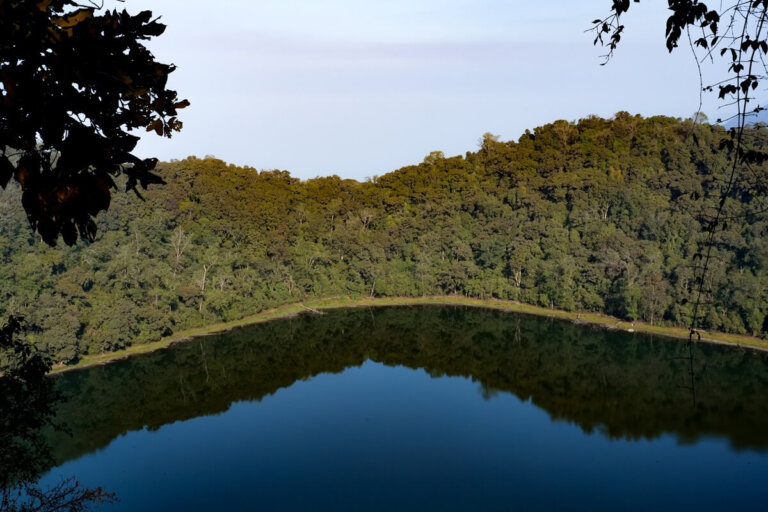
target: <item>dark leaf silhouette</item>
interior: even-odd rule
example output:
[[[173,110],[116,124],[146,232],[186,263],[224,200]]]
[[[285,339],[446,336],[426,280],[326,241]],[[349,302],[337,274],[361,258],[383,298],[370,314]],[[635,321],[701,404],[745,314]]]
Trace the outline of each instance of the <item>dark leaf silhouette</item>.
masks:
[[[163,34],[165,27],[146,10],[135,15],[115,10],[101,13],[94,7],[82,6],[70,0],[1,0],[0,5],[0,183],[4,188],[13,177],[23,189],[23,205],[32,226],[48,244],[54,245],[60,234],[70,246],[80,237],[91,241],[95,233],[94,216],[109,207],[111,190],[116,187],[112,177],[127,174],[129,188],[163,182],[153,171],[157,160],[139,158],[132,153],[139,139],[129,131],[140,127],[167,137],[182,127],[176,111],[189,105],[188,101],[178,99],[176,92],[167,88],[168,75],[176,68],[171,64],[163,64],[156,61],[142,42]]]
[[[54,421],[54,407],[62,402],[63,396],[55,387],[54,382],[45,376],[51,368],[51,358],[23,339],[28,326],[20,317],[10,317],[5,325],[0,328],[0,447],[0,511],[31,511],[46,512],[63,511],[76,512],[86,510],[93,504],[114,502],[116,496],[99,487],[92,489],[83,487],[74,478],[66,479],[48,489],[37,485],[37,479],[53,462],[50,446],[42,432],[42,428],[48,426],[59,432],[65,433]]]

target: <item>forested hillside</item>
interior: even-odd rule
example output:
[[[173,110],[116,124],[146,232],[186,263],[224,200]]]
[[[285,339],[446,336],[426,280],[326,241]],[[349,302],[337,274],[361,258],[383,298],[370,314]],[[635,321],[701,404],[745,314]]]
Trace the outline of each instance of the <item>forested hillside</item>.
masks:
[[[128,194],[119,194],[101,219],[96,243],[49,249],[30,231],[20,206],[19,191],[10,188],[0,196],[0,242],[3,264],[0,268],[0,315],[21,314],[36,326],[31,336],[56,354],[57,361],[70,362],[87,353],[97,353],[154,340],[180,329],[244,316],[274,306],[307,298],[343,295],[407,296],[457,294],[483,298],[495,297],[568,310],[600,311],[626,319],[685,326],[690,320],[689,292],[705,215],[717,202],[729,158],[718,146],[728,135],[722,128],[662,117],[644,119],[621,112],[610,120],[592,117],[573,123],[558,121],[524,134],[518,141],[502,142],[486,135],[478,152],[447,158],[435,151],[419,163],[361,183],[332,176],[300,182],[287,172],[236,167],[212,158],[193,158],[159,165],[167,185],[151,187],[144,202]],[[768,222],[758,215],[766,168],[745,171],[735,189],[708,274],[710,279],[706,328],[755,335],[768,331]],[[747,132],[748,145],[766,147],[768,131],[761,125]]]

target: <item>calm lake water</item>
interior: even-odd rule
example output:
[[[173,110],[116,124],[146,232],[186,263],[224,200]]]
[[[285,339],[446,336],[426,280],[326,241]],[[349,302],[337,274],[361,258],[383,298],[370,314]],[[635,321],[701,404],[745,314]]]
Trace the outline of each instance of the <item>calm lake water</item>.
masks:
[[[49,435],[58,465],[43,478],[48,485],[74,475],[86,486],[101,486],[118,494],[120,503],[103,507],[104,511],[333,510],[765,510],[768,497],[768,355],[738,349],[703,345],[695,347],[695,398],[691,388],[688,353],[683,343],[545,319],[471,308],[417,307],[341,310],[322,315],[309,314],[198,339],[152,354],[59,376],[56,382],[72,399],[59,409],[58,420],[70,429],[73,436]]]

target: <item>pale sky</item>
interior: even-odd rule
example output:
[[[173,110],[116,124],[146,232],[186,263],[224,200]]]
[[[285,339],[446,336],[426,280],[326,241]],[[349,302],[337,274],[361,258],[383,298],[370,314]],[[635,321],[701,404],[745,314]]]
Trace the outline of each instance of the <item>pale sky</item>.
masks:
[[[633,5],[625,20],[627,28],[614,61],[601,67],[603,49],[592,45],[590,21],[607,13],[612,0],[391,0],[379,2],[360,0],[226,0],[218,3],[195,0],[126,0],[122,5],[132,13],[149,8],[168,25],[166,33],[148,45],[160,61],[178,65],[168,84],[193,104],[180,113],[185,128],[170,140],[147,134],[140,143],[138,154],[164,159],[212,155],[229,162],[264,169],[282,169],[301,179],[333,174],[360,180],[421,161],[430,151],[439,150],[449,156],[476,150],[478,139],[487,131],[506,139],[517,139],[526,129],[559,119],[574,120],[592,114],[609,117],[620,110],[647,115],[690,116],[698,107],[698,74],[689,48],[683,46],[670,55],[664,46],[665,3],[651,0]],[[703,109],[714,120],[718,115],[713,97]]]

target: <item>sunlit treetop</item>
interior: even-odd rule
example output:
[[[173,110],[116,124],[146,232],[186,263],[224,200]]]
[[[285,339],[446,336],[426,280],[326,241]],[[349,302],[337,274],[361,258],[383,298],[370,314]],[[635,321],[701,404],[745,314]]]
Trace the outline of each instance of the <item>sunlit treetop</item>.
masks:
[[[154,158],[142,159],[132,154],[140,137],[128,132],[140,128],[168,137],[183,127],[176,111],[187,106],[187,101],[178,99],[176,91],[167,89],[167,79],[176,66],[157,62],[143,42],[164,33],[165,27],[147,11],[132,15],[125,11],[101,11],[98,4],[85,5],[69,0],[0,0],[0,185],[5,187],[14,179],[23,189],[22,203],[32,226],[48,244],[55,244],[60,233],[66,243],[72,245],[80,237],[91,240],[96,233],[95,215],[109,207],[115,177],[124,173],[128,190],[163,181],[153,171],[157,162]]]

